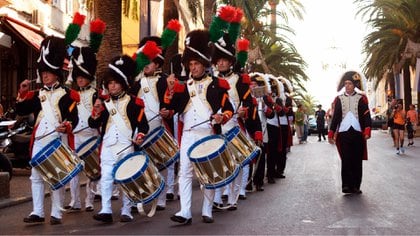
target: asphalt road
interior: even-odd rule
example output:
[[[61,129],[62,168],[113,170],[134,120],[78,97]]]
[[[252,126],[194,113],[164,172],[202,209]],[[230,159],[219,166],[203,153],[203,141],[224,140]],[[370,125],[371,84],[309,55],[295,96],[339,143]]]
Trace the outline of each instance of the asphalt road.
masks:
[[[168,202],[166,210],[158,212],[150,218],[136,214],[134,221],[129,223],[116,222],[107,226],[92,220],[93,212],[64,213],[63,224],[51,226],[49,222],[50,199],[46,197],[46,223],[35,225],[24,224],[22,220],[31,211],[32,203],[28,202],[14,206],[0,209],[0,234],[93,234],[97,235],[114,234],[145,234],[176,235],[183,234],[216,235],[274,235],[282,234],[317,235],[353,235],[357,234],[390,235],[420,235],[420,170],[420,138],[415,139],[415,146],[407,149],[405,155],[395,155],[391,140],[384,130],[373,131],[373,137],[368,141],[369,160],[364,162],[364,174],[361,188],[364,194],[359,195],[345,195],[341,194],[340,161],[335,147],[325,142],[317,142],[317,136],[309,137],[308,144],[294,145],[288,157],[286,172],[286,179],[277,180],[276,184],[265,184],[265,191],[248,193],[246,200],[240,200],[238,210],[217,212],[213,214],[215,220],[214,224],[201,223],[201,208],[202,196],[198,184],[194,184],[193,201],[193,224],[188,226],[179,226],[168,218],[179,210],[179,201]],[[119,219],[120,201],[113,201],[114,221]],[[99,209],[99,202],[94,206]]]

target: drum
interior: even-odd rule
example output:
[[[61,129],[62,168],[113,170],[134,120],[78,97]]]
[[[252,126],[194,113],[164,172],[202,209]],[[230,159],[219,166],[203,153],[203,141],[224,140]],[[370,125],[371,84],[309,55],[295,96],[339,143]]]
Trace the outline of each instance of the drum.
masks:
[[[252,139],[248,138],[240,129],[238,126],[235,126],[223,135],[227,138],[229,148],[231,152],[235,159],[242,167],[248,164],[255,158],[259,156],[262,150],[254,143]]]
[[[166,168],[173,163],[180,157],[178,145],[175,139],[168,133],[164,127],[158,127],[153,130],[146,136],[144,141],[141,147],[149,156],[152,160],[155,165],[158,169],[160,171]]]
[[[60,139],[55,139],[39,151],[30,161],[30,165],[38,170],[45,181],[51,186],[52,190],[57,190],[65,185],[83,169],[83,163],[76,154],[72,152],[70,148],[63,144]]]
[[[141,151],[128,154],[117,162],[113,170],[113,177],[115,182],[121,185],[123,190],[132,202],[146,204],[157,198],[162,191],[165,185],[162,177],[155,166],[146,153]]]
[[[100,144],[100,138],[96,137],[91,137],[86,141],[79,146],[76,150],[77,155],[84,161],[84,171],[87,177],[90,179],[94,181],[100,179],[101,175],[100,169],[99,152],[98,148]]]
[[[212,135],[201,139],[196,142],[188,149],[187,154],[193,165],[197,177],[206,189],[214,189],[222,187],[233,181],[237,176],[240,169],[238,165],[232,157],[227,147],[227,143],[223,136],[217,135]]]

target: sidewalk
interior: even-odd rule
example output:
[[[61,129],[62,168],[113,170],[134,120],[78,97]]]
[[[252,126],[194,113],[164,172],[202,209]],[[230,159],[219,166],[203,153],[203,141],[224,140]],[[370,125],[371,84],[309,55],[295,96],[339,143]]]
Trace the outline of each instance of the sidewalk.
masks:
[[[15,168],[13,171],[13,176],[10,182],[10,198],[0,198],[0,209],[8,207],[27,202],[32,200],[31,189],[31,182],[29,178],[31,171],[26,169],[19,169]],[[81,186],[84,186],[86,183],[86,177],[82,174],[80,177]],[[45,187],[45,195],[49,197],[50,191],[48,184]],[[66,191],[68,191],[68,187],[66,187]]]

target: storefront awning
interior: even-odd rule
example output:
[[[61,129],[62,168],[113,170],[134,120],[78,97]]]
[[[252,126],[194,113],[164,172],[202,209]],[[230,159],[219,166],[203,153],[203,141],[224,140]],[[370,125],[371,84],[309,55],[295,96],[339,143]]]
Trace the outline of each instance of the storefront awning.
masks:
[[[39,50],[40,48],[41,41],[45,38],[41,35],[41,31],[38,30],[32,27],[14,19],[7,16],[5,16],[0,18],[2,24],[12,31],[23,41],[34,48],[34,49]]]

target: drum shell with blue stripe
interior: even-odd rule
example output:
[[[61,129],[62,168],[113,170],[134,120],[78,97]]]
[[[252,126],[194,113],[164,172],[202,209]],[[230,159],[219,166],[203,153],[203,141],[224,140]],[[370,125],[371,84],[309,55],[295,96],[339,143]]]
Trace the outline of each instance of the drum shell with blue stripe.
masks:
[[[112,174],[115,182],[120,185],[127,196],[132,202],[146,204],[157,198],[162,191],[165,185],[162,177],[157,169],[145,152],[142,151],[138,152],[130,153],[118,161],[114,167]]]
[[[62,187],[67,184],[70,180],[83,170],[83,162],[77,155],[73,153],[69,147],[62,143],[60,139],[55,139],[49,143],[37,153],[33,157],[30,161],[30,165],[38,170],[42,177],[50,186],[52,190],[56,190]]]
[[[179,153],[179,149],[178,145],[176,141],[168,132],[164,127],[157,127],[150,132],[145,138],[144,142],[141,147],[142,150],[146,152],[153,162],[158,169],[160,171],[166,168],[172,164],[179,159],[180,155]]]
[[[248,138],[241,130],[237,125],[224,134],[228,142],[229,149],[230,149],[232,154],[235,159],[242,167],[248,164],[255,158],[259,156],[262,150],[254,143],[252,139]]]
[[[101,139],[97,137],[91,137],[79,146],[76,150],[77,155],[84,161],[84,172],[88,178],[94,181],[100,179],[101,175],[99,149]]]
[[[239,166],[232,157],[228,148],[227,143],[223,136],[219,135],[211,135],[197,141],[188,149],[187,154],[192,164],[198,179],[203,184],[206,189],[214,189],[222,187],[230,183],[236,178],[240,170]]]

